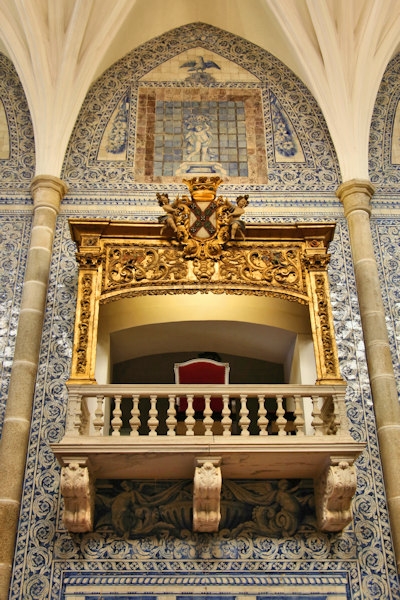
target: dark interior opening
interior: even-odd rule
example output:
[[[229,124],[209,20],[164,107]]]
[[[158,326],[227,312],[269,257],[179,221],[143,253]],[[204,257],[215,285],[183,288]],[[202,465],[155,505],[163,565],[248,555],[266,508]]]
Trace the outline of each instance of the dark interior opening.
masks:
[[[208,349],[201,348],[190,352],[175,352],[134,358],[114,365],[112,375],[112,383],[117,384],[123,383],[128,384],[152,384],[157,383],[171,384],[175,383],[174,372],[174,364],[196,358]],[[284,369],[282,364],[267,362],[267,361],[240,356],[219,353],[222,362],[226,362],[230,364],[229,384],[253,384],[284,383]]]

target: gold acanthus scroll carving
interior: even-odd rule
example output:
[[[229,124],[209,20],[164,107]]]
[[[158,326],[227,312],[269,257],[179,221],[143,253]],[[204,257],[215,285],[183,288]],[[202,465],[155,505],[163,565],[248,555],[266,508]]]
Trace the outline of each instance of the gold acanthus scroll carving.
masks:
[[[305,254],[303,257],[304,271],[308,274],[309,290],[309,294],[313,307],[313,322],[314,328],[320,332],[316,339],[316,343],[318,350],[316,354],[318,365],[318,369],[321,375],[320,379],[334,383],[340,379],[339,375],[339,364],[337,355],[332,313],[329,296],[329,287],[327,269],[330,259],[330,255],[321,253],[315,243],[311,242],[306,249],[306,253],[311,248],[315,249],[315,253],[311,254]]]
[[[85,246],[92,249],[86,252],[77,252],[76,257],[80,267],[78,281],[78,298],[76,315],[73,359],[73,363],[72,373],[77,377],[93,379],[94,367],[91,360],[93,353],[93,347],[96,342],[94,338],[94,318],[97,313],[98,305],[97,281],[99,271],[102,267],[102,261],[103,257],[98,244],[100,238],[90,238],[86,237],[84,240]]]
[[[129,288],[139,291],[142,286],[148,287],[177,282],[184,284],[207,282],[214,283],[228,287],[233,284],[256,286],[285,294],[306,294],[302,271],[300,244],[286,243],[275,244],[268,247],[247,241],[239,246],[229,246],[222,254],[220,261],[196,258],[192,260],[185,259],[184,254],[179,248],[174,249],[162,244],[150,247],[146,245],[114,245],[105,249],[105,266],[102,285],[103,294]]]
[[[81,277],[81,292],[79,307],[80,318],[78,325],[79,333],[77,350],[76,355],[76,373],[85,373],[87,365],[87,351],[89,336],[89,331],[91,315],[91,301],[93,281],[93,274],[87,273]]]

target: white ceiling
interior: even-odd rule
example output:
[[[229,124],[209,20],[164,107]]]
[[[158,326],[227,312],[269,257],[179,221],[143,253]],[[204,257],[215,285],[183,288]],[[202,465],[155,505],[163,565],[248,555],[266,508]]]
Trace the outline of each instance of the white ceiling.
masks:
[[[141,356],[147,356],[172,352],[192,352],[198,350],[213,351],[283,364],[292,351],[296,336],[294,332],[264,325],[242,322],[201,320],[203,321],[190,321],[145,325],[118,331],[111,334],[111,351],[113,363],[117,363]]]

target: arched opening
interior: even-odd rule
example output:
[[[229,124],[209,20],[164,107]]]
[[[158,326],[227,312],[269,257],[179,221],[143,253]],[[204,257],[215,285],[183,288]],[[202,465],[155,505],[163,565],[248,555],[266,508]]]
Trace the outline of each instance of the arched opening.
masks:
[[[308,308],[298,303],[278,298],[254,296],[198,293],[193,295],[181,294],[127,298],[100,306],[96,371],[97,383],[128,384],[174,384],[174,364],[195,358],[205,351],[217,353],[221,361],[230,364],[229,384],[252,384],[315,383],[316,372],[309,313]],[[127,425],[130,414],[129,402],[122,402],[123,423]],[[249,402],[250,411],[256,412],[257,407]],[[290,412],[294,408],[285,404],[285,408]],[[130,430],[127,426],[121,429],[122,433]]]
[[[201,352],[208,351],[217,352],[223,361],[231,364],[230,383],[314,383],[316,378],[315,363],[308,307],[298,303],[278,298],[220,294],[198,294],[180,294],[128,298],[102,305],[100,309],[96,369],[96,380],[100,383],[173,383],[173,364],[194,358]]]

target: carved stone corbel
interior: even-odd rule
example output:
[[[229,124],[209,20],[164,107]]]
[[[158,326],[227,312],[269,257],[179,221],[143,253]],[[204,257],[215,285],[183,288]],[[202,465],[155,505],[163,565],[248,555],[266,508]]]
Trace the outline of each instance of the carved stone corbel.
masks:
[[[193,531],[198,532],[217,532],[221,518],[220,507],[220,501],[222,482],[222,478],[220,466],[221,462],[221,458],[211,457],[197,458],[194,479],[193,508]]]
[[[64,515],[63,522],[67,530],[71,532],[88,532],[93,530],[95,490],[93,479],[87,466],[75,460],[68,463],[67,466],[62,467],[60,489],[64,499]]]
[[[356,468],[349,459],[332,458],[331,463],[323,472],[320,477],[315,483],[316,514],[318,527],[323,531],[328,531],[333,532],[340,531],[351,522],[352,516],[351,504],[356,490]]]

